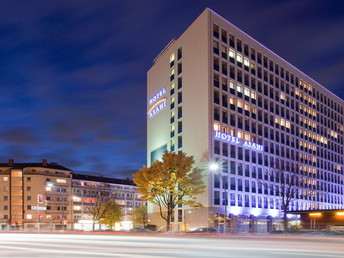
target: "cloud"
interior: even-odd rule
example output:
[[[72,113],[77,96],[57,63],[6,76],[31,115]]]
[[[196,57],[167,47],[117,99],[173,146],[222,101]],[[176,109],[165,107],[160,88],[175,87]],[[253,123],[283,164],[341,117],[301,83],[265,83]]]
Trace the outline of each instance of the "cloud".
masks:
[[[344,25],[339,1],[248,1],[163,1],[156,0],[146,1],[77,1],[73,0],[49,1],[12,1],[2,2],[2,15],[0,21],[0,103],[2,107],[0,111],[0,138],[4,143],[0,148],[3,159],[12,158],[26,162],[34,162],[46,158],[77,171],[122,177],[136,171],[146,161],[146,73],[155,57],[173,37],[178,37],[208,5],[218,13],[336,93],[343,98],[344,79],[341,75],[344,57],[343,48],[344,35],[340,30]]]

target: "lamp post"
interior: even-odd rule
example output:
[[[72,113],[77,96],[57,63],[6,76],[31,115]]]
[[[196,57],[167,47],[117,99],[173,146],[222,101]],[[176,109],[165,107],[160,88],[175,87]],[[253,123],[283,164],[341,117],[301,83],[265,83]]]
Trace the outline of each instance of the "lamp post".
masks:
[[[225,197],[226,197],[224,201],[224,228],[223,233],[226,233],[226,227],[227,209],[227,202],[228,198],[227,185],[225,185],[225,181],[223,176],[221,174],[219,168],[221,167],[216,163],[211,163],[209,167],[210,170],[217,173],[220,178],[221,178],[223,185],[227,187],[224,187],[225,193]]]

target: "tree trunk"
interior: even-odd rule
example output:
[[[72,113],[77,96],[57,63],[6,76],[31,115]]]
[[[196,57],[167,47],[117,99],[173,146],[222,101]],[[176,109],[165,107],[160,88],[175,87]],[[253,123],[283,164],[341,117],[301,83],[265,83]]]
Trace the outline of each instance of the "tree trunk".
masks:
[[[167,212],[166,228],[166,231],[169,232],[171,228],[171,220],[173,209],[172,211],[168,209]]]
[[[92,231],[95,231],[95,221],[93,221],[92,226]]]
[[[168,214],[166,222],[166,232],[169,232],[170,230],[171,216],[172,215]]]
[[[283,225],[285,234],[286,233],[288,232],[288,222],[287,213],[287,209],[284,209],[283,220]]]

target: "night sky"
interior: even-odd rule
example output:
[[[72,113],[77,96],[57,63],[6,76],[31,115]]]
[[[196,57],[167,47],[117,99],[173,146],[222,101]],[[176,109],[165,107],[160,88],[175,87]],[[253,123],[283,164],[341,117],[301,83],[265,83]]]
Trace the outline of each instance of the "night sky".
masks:
[[[177,38],[197,17],[207,6],[213,10],[343,99],[344,96],[344,2],[339,0],[251,1],[200,1],[192,0],[170,1],[158,0],[154,1],[80,0],[53,0],[31,1],[0,0],[0,142],[0,163],[12,158],[17,162],[39,162],[43,159],[54,161],[79,173],[98,174],[115,177],[126,177],[146,163],[146,73],[152,65],[152,61],[173,37]]]

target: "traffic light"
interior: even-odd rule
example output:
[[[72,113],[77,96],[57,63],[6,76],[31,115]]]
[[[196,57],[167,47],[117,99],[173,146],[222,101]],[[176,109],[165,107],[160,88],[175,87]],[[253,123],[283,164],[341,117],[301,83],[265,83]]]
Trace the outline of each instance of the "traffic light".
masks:
[[[47,206],[48,202],[47,200],[44,200],[44,205]]]
[[[68,222],[68,220],[66,219],[62,219],[61,222],[62,225],[66,225]]]
[[[38,194],[37,196],[37,200],[38,204],[42,204],[44,200],[43,199],[43,195]]]
[[[39,221],[39,222],[43,222],[44,220],[43,219],[43,215],[38,215]]]

